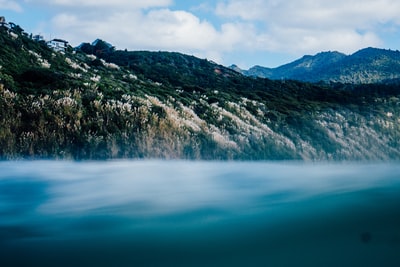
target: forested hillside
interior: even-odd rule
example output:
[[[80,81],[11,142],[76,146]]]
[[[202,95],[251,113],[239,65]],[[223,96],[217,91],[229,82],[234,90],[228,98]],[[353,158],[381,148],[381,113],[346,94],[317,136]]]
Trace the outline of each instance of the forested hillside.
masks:
[[[384,160],[400,158],[400,92],[398,84],[374,85],[313,84],[291,81],[276,81],[260,78],[248,77],[210,61],[178,53],[167,52],[117,51],[102,41],[81,46],[76,52],[71,47],[65,52],[56,52],[47,47],[44,42],[35,42],[22,33],[0,28],[0,158],[5,159],[35,158],[80,159],[143,158],[190,159],[230,159],[251,160],[292,159],[315,160]]]

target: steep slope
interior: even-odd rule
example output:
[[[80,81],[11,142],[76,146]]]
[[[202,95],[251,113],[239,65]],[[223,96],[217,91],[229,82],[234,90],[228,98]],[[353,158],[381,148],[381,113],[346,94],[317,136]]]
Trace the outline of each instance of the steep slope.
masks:
[[[256,66],[252,68],[245,72],[246,75],[254,76],[258,76],[266,78],[275,79],[289,79],[311,81],[317,76],[321,75],[324,71],[328,70],[331,66],[343,60],[346,56],[338,52],[323,52],[313,56],[305,56],[300,59],[288,64],[279,67],[274,69],[266,68],[263,70],[261,66]],[[261,76],[256,74],[260,72]]]
[[[321,76],[324,80],[328,80],[336,82],[361,83],[369,83],[386,82],[386,81],[400,78],[400,52],[396,51],[372,48],[366,48],[346,57],[338,64],[333,66],[324,72]]]
[[[70,49],[64,53],[53,52],[43,43],[36,43],[22,34],[0,29],[0,157],[4,159],[29,158],[49,158],[98,159],[121,158],[236,159],[275,159],[334,160],[400,159],[400,92],[396,85],[333,86],[304,83],[292,81],[275,81],[244,76],[232,70],[209,61],[178,53],[135,51],[92,51],[94,55]]]
[[[267,68],[256,66],[246,71],[241,71],[244,75],[274,79],[290,79],[302,81],[315,82],[323,81],[328,82],[355,83],[354,84],[386,82],[400,78],[400,52],[374,48],[365,48],[349,56],[336,52],[323,52],[313,56],[307,56],[288,64],[275,68]]]

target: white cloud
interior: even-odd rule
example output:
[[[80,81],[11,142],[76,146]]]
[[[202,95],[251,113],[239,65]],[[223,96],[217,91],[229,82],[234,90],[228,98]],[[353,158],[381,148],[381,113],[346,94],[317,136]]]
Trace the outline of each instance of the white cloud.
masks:
[[[211,45],[217,37],[217,32],[211,24],[196,17],[192,14],[184,11],[173,11],[166,9],[161,10],[156,10],[149,13],[146,18],[146,22],[154,36],[157,36],[157,41],[161,41],[165,45],[170,48],[178,46],[178,48],[190,47],[194,49],[202,49]],[[156,41],[152,37],[152,42]]]
[[[185,0],[150,0],[146,1],[116,0],[24,0],[31,5],[39,5],[46,10],[51,10],[53,17],[52,22],[47,30],[52,35],[68,40],[74,45],[100,38],[113,44],[119,49],[142,50],[167,50],[181,52],[211,59],[224,64],[229,63],[224,61],[226,55],[236,53],[278,53],[298,56],[329,50],[336,50],[347,53],[351,53],[363,47],[385,45],[382,35],[386,32],[397,33],[400,27],[400,0],[338,0],[334,1],[316,0],[233,0],[203,1],[192,7],[186,2],[183,9],[181,3]],[[14,2],[0,0],[0,7]]]
[[[200,19],[191,13],[186,11],[175,11],[165,8],[160,9],[152,9],[147,12],[141,10],[137,10],[125,12],[114,12],[104,16],[98,16],[98,13],[92,15],[89,11],[85,16],[79,13],[61,13],[54,17],[52,23],[54,32],[59,32],[65,34],[61,37],[69,40],[72,44],[76,45],[83,41],[89,41],[99,38],[109,41],[115,45],[120,49],[141,50],[139,49],[152,50],[163,50],[178,51],[221,62],[224,53],[230,51],[254,38],[252,32],[254,31],[250,25],[243,23],[229,23],[222,25],[220,30],[217,30],[210,22]]]
[[[117,9],[130,9],[134,8],[134,9],[155,7],[166,6],[170,5],[172,2],[172,0],[147,0],[145,1],[135,0],[78,0],[26,0],[26,2],[33,3],[40,3],[48,5],[59,6],[64,7],[71,7],[75,9],[80,9],[89,7],[97,9],[107,7],[109,11]]]
[[[400,16],[398,10],[400,10],[400,2],[396,0],[383,0],[379,1],[373,0],[338,0],[334,1],[314,0],[276,0],[272,1],[254,0],[229,0],[227,3],[223,2],[218,4],[216,8],[216,13],[221,16],[228,17],[237,17],[246,20],[257,20],[284,25],[312,26],[314,27],[338,25],[364,27],[372,24],[393,21],[400,22]],[[314,24],[317,22],[321,24]]]
[[[26,0],[33,3],[51,6],[55,13],[53,17],[49,31],[54,36],[68,40],[72,45],[77,45],[82,42],[89,42],[97,38],[101,38],[115,45],[118,49],[141,50],[166,50],[182,52],[224,63],[224,57],[226,53],[238,51],[242,46],[252,50],[259,40],[256,29],[252,23],[231,21],[218,25],[213,24],[208,20],[200,18],[190,11],[178,10],[171,10],[172,1],[168,0],[137,1],[117,0],[112,1],[98,0],[90,0],[86,1],[76,0]],[[203,3],[190,10],[194,11],[211,12],[212,5]],[[179,4],[174,5],[179,9]]]
[[[221,16],[230,17],[239,17],[245,20],[261,20],[269,15],[269,7],[272,3],[261,0],[251,0],[247,1],[241,0],[232,0],[227,3],[222,2],[217,5],[216,9],[216,13]]]
[[[4,0],[0,0],[0,10],[10,10],[18,12],[22,12],[22,8],[16,1]]]
[[[323,50],[339,50],[345,52],[350,52],[366,46],[376,46],[382,43],[378,36],[384,24],[400,25],[400,2],[396,0],[384,0],[380,1],[370,0],[338,0],[334,1],[314,0],[298,0],[294,1],[280,0],[269,1],[257,0],[230,0],[218,4],[215,10],[216,14],[229,20],[241,20],[253,23],[262,24],[264,29],[258,29],[256,44],[261,42],[265,50],[300,53],[309,51],[316,52]]]
[[[53,26],[61,32],[66,32],[70,31],[69,36],[72,39],[82,38],[82,36],[91,39],[101,37],[120,44],[122,46],[137,48],[144,48],[159,49],[164,46],[164,49],[183,48],[201,49],[204,47],[209,47],[210,43],[217,37],[217,33],[211,24],[200,20],[190,13],[183,11],[172,11],[168,9],[156,9],[147,13],[143,13],[139,11],[114,13],[102,18],[82,17],[76,15],[65,13],[57,15],[53,20]]]

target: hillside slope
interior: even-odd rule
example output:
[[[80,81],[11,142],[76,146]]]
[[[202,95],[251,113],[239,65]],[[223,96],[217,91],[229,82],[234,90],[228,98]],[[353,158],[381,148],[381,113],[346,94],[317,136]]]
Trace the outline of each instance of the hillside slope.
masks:
[[[400,91],[397,85],[375,85],[353,86],[339,84],[330,86],[288,81],[282,82],[244,76],[232,70],[209,61],[178,53],[164,52],[93,50],[94,55],[83,51],[74,52],[71,48],[64,53],[54,52],[43,43],[34,42],[24,35],[0,29],[0,157],[4,159],[34,158],[86,159],[135,158],[218,159],[264,160],[268,159],[347,160],[400,159]]]
[[[259,66],[255,66],[247,70],[234,69],[248,76],[267,78],[278,80],[283,79],[290,79],[311,82],[317,82],[321,81],[359,84],[387,82],[393,80],[398,80],[400,77],[400,52],[374,48],[366,48],[348,56],[338,52],[324,52],[311,56],[305,56],[300,59],[288,64],[275,68],[267,68]]]

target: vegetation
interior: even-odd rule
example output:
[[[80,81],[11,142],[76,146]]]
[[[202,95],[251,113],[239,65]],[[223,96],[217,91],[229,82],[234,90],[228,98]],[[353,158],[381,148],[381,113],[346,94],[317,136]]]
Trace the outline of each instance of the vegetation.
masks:
[[[325,82],[336,82],[362,84],[371,83],[386,83],[400,78],[400,52],[389,50],[373,48],[365,48],[351,55],[347,56],[338,52],[323,52],[313,56],[305,56],[300,59],[288,64],[275,68],[267,68],[259,66],[252,67],[248,70],[241,70],[236,66],[231,67],[246,75],[274,79],[294,79],[303,81],[314,82],[324,81]]]
[[[305,159],[316,160],[337,159],[400,159],[400,90],[396,83],[375,85],[317,84],[294,81],[274,81],[266,79],[246,77],[234,71],[204,59],[172,52],[118,51],[104,41],[97,41],[95,45],[87,43],[82,45],[78,51],[54,52],[43,43],[32,41],[21,32],[12,34],[6,29],[0,29],[0,157],[4,159],[34,158],[82,159],[139,158],[222,159]]]

